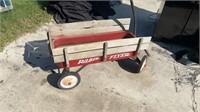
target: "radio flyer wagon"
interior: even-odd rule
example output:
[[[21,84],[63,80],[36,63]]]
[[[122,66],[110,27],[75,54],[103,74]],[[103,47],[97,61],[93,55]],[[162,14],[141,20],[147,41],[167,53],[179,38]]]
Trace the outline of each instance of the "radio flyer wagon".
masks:
[[[144,37],[136,38],[133,34],[128,31],[130,24],[130,18],[124,18],[126,19],[104,20],[99,20],[79,22],[72,23],[60,24],[52,26],[49,30],[48,35],[50,50],[52,57],[54,61],[58,66],[58,68],[64,68],[61,76],[58,82],[58,87],[62,89],[71,89],[77,86],[80,81],[80,77],[78,73],[74,72],[70,72],[70,67],[83,66],[90,64],[98,63],[102,62],[118,60],[132,58],[136,59],[138,54],[140,50],[148,49],[148,47],[151,37]],[[146,54],[139,63],[138,72],[142,71],[146,63],[147,58]]]

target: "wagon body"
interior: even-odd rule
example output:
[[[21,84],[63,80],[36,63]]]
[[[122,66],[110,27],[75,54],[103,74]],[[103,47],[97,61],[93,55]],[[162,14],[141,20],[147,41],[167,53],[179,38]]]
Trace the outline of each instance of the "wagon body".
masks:
[[[136,38],[133,34],[128,32],[130,24],[130,18],[126,19],[106,20],[91,21],[72,23],[56,25],[51,27],[48,34],[50,51],[52,57],[54,61],[58,66],[60,68],[68,68],[78,66],[83,66],[87,65],[101,62],[118,60],[130,58],[137,58],[137,55],[141,49],[142,50],[148,49],[148,47],[151,37],[144,37]]]
[[[135,38],[135,36],[127,31],[129,27],[130,21],[130,19],[120,19],[116,20],[110,20],[90,21],[84,22],[72,23],[51,27],[49,33],[50,51],[55,64],[56,63],[57,63],[59,68],[68,67],[80,66],[106,61],[118,60],[123,59],[134,57],[136,49],[137,49],[139,42],[140,39],[143,39],[140,50],[143,50],[148,48],[148,44],[150,41],[151,37],[145,37]],[[105,49],[105,44],[106,42],[108,45],[106,49]],[[67,66],[65,61],[69,62]],[[105,54],[105,50],[107,51],[107,55]],[[65,56],[67,56],[67,60],[65,58]],[[106,57],[106,59],[103,58],[105,58],[104,54]],[[118,21],[118,23],[115,22]]]

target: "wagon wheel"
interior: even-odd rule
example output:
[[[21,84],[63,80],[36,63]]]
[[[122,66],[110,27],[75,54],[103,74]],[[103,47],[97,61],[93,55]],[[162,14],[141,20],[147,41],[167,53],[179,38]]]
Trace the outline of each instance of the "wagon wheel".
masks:
[[[139,66],[137,72],[138,73],[140,73],[143,69],[145,66],[147,61],[147,57],[148,57],[146,54],[145,57],[144,55],[142,59],[139,63]]]
[[[58,80],[57,84],[60,89],[63,89],[68,90],[73,88],[77,86],[80,82],[80,75],[78,73],[74,72],[70,72],[66,73],[63,73],[59,80]]]

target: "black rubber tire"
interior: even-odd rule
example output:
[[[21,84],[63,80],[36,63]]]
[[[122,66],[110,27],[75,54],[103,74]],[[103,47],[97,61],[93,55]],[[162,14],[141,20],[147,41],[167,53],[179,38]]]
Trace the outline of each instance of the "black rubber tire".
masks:
[[[57,83],[57,86],[61,89],[65,90],[69,90],[74,88],[79,85],[79,84],[81,80],[80,75],[78,73],[74,72],[70,72],[66,73],[63,73],[61,77],[59,79]],[[73,87],[67,88],[63,87],[61,84],[62,79],[63,79],[68,76],[73,76],[77,78],[77,82]]]
[[[139,64],[137,71],[137,73],[140,73],[143,69],[146,63],[147,59],[148,56],[147,55],[143,56],[143,57]]]

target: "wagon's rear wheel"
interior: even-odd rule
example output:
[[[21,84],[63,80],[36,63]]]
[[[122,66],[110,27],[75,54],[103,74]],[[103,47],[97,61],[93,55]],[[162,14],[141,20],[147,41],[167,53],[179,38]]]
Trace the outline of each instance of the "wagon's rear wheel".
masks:
[[[59,80],[58,80],[57,84],[60,89],[63,89],[68,90],[73,88],[77,86],[80,82],[80,75],[78,73],[74,72],[70,72],[66,73],[63,73]]]
[[[145,66],[147,62],[147,57],[149,56],[146,55],[144,56],[143,57],[141,61],[140,60],[139,66],[137,72],[140,73],[143,69]]]

